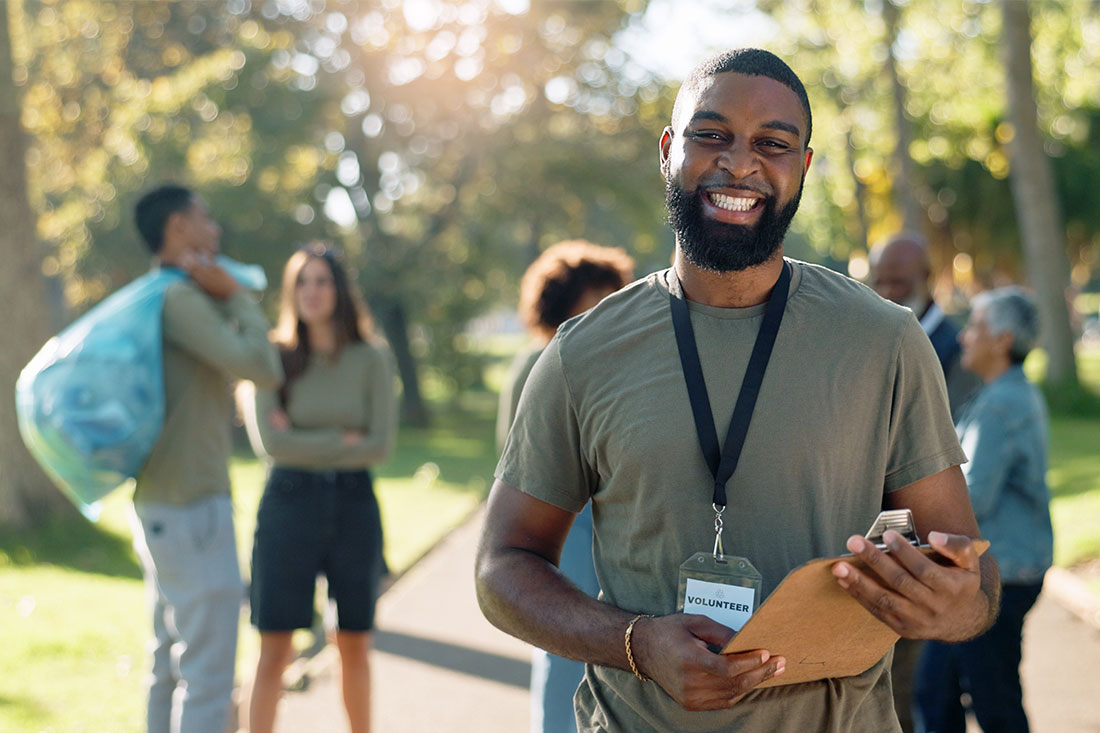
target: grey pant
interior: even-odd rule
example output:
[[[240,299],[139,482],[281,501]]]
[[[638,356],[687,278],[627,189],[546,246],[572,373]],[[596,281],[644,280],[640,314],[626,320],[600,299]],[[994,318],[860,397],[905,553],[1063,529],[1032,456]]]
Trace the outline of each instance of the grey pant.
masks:
[[[146,503],[135,505],[132,520],[135,549],[142,563],[148,597],[153,614],[152,666],[148,681],[147,730],[151,733],[220,733],[226,730],[234,679],[234,667],[243,588],[237,556],[230,496],[221,494],[182,506]]]

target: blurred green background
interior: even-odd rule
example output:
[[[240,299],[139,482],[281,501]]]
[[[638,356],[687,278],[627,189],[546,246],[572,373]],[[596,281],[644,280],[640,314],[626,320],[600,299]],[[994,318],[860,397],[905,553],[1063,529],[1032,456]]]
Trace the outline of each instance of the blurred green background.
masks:
[[[1100,559],[1100,351],[1100,215],[1094,183],[1100,176],[1100,5],[1089,0],[1019,2],[988,0],[584,0],[2,0],[0,16],[0,312],[5,313],[0,385],[10,396],[18,372],[51,335],[150,264],[129,218],[139,192],[168,179],[191,185],[210,202],[228,255],[264,266],[273,285],[263,304],[273,314],[281,268],[290,252],[313,237],[339,242],[398,360],[402,386],[402,426],[397,454],[377,472],[388,560],[395,573],[407,567],[480,503],[492,479],[494,406],[505,363],[524,340],[514,312],[519,276],[537,254],[555,241],[580,237],[624,248],[637,259],[639,276],[668,265],[672,250],[655,147],[681,78],[707,52],[748,45],[771,49],[787,60],[806,83],[814,114],[814,160],[785,252],[863,278],[871,244],[904,227],[919,229],[931,242],[937,298],[955,315],[964,314],[971,294],[1014,281],[1035,288],[1043,313],[1046,348],[1027,362],[1054,407],[1050,476],[1059,565],[1081,568]],[[0,730],[138,731],[146,615],[138,566],[130,549],[125,490],[110,497],[100,523],[87,524],[45,479],[22,447],[10,409],[0,409],[0,669]],[[242,444],[232,467],[242,559],[246,558],[264,471]],[[239,675],[255,653],[254,634],[244,629]],[[1020,176],[1024,160],[1038,161],[1041,175]]]

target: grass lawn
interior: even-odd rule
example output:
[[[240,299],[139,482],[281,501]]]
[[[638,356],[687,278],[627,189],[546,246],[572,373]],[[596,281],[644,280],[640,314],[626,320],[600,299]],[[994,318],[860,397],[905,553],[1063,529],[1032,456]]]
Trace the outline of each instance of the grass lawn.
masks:
[[[1055,563],[1061,566],[1071,567],[1079,562],[1092,558],[1100,558],[1100,450],[1100,419],[1057,417],[1052,420],[1050,465],[1048,479],[1052,494],[1051,511],[1055,537]]]
[[[1078,375],[1083,388],[1078,410],[1071,404],[1062,405],[1066,414],[1052,415],[1051,426],[1048,482],[1051,492],[1051,511],[1055,540],[1055,565],[1070,567],[1091,559],[1100,558],[1100,450],[1100,415],[1095,414],[1095,396],[1100,394],[1100,349],[1079,349],[1077,356]],[[1023,365],[1030,379],[1041,382],[1045,374],[1046,356],[1042,351],[1035,350]],[[1100,596],[1100,583],[1094,582],[1093,592]]]
[[[141,684],[146,662],[142,648],[150,629],[140,569],[131,549],[127,518],[129,493],[121,490],[104,501],[103,515],[95,525],[79,518],[20,536],[0,535],[0,671],[0,731],[137,732],[144,730],[144,703]],[[384,525],[386,558],[392,573],[404,571],[479,504],[487,492],[496,458],[493,437],[495,397],[488,393],[465,399],[464,414],[439,414],[431,430],[403,430],[396,454],[374,474]],[[243,571],[247,576],[253,529],[265,468],[253,458],[241,456],[231,462],[237,532]],[[237,672],[238,680],[248,676],[258,649],[257,635],[242,616]]]

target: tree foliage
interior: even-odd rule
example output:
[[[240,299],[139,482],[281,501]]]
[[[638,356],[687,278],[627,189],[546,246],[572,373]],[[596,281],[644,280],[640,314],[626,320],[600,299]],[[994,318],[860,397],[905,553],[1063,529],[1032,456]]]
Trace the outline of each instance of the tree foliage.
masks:
[[[642,0],[251,0],[148,2],[141,0],[10,0],[12,73],[27,141],[27,192],[39,241],[41,269],[72,316],[144,269],[148,260],[128,219],[138,192],[162,180],[181,180],[204,193],[225,229],[226,252],[264,265],[274,283],[290,251],[312,237],[340,242],[401,364],[406,418],[426,419],[419,387],[425,369],[454,391],[479,384],[481,369],[465,331],[471,318],[514,303],[519,275],[541,249],[559,239],[583,237],[630,250],[643,273],[668,263],[672,239],[664,223],[655,141],[669,114],[677,81],[659,79],[660,44],[634,58],[623,51],[619,34],[647,10]],[[956,292],[1027,276],[1009,180],[1015,131],[1007,116],[1001,8],[985,0],[756,0],[777,31],[762,44],[786,58],[805,81],[813,104],[815,157],[788,250],[841,268],[858,260],[869,244],[903,226],[905,200],[915,200],[944,283]],[[1065,223],[1066,248],[1074,285],[1095,287],[1100,225],[1092,184],[1100,170],[1100,9],[1091,1],[1030,3],[1037,117],[1041,143],[1051,161]],[[728,9],[714,21],[734,23],[747,4],[711,1]]]
[[[801,220],[816,248],[843,260],[860,249],[859,231],[867,231],[869,243],[900,229],[904,219],[896,189],[904,186],[915,192],[940,264],[960,288],[1027,279],[1009,185],[1011,127],[1008,123],[1000,7],[996,4],[965,0],[947,3],[924,0],[864,2],[860,0],[797,0],[793,2],[761,2],[784,31],[772,46],[791,62],[806,82],[814,105],[817,159]],[[1096,175],[1095,114],[1100,98],[1100,13],[1094,2],[1029,2],[1033,18],[1033,42],[1039,127],[1046,153],[1052,158],[1069,232],[1068,254],[1074,267],[1074,284],[1086,285],[1094,270],[1098,226],[1084,187]],[[891,157],[899,139],[886,61],[896,58],[899,82],[903,85],[905,118],[913,128],[907,154],[916,165],[909,178],[901,177]],[[890,36],[884,5],[897,14],[896,36]]]
[[[407,414],[421,418],[415,364],[424,360],[458,387],[476,382],[480,372],[470,361],[462,332],[469,318],[497,303],[512,302],[519,273],[541,248],[558,238],[585,236],[667,262],[650,130],[639,124],[644,106],[652,120],[665,91],[610,45],[627,12],[617,3],[505,2],[303,2],[292,0],[157,3],[26,0],[16,81],[26,87],[23,121],[34,142],[28,158],[39,233],[51,249],[43,268],[64,280],[68,305],[81,310],[142,269],[145,259],[128,220],[137,192],[162,179],[182,179],[205,194],[226,230],[225,248],[276,273],[292,248],[321,235],[342,242],[403,366]],[[655,184],[649,190],[623,184],[647,178]]]

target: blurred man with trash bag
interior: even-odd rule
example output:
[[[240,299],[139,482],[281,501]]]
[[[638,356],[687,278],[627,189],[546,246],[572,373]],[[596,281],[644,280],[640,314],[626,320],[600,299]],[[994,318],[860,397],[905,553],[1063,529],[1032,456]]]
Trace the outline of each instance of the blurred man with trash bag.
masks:
[[[163,308],[163,331],[166,416],[163,431],[137,478],[132,526],[153,613],[153,643],[147,720],[149,733],[219,733],[226,728],[233,686],[239,615],[243,592],[234,533],[229,475],[231,395],[226,380],[247,379],[271,389],[280,385],[283,375],[278,353],[268,340],[269,323],[249,293],[215,261],[222,233],[202,199],[184,186],[164,185],[142,196],[134,210],[137,228],[160,266],[181,268],[189,276],[166,290]]]

